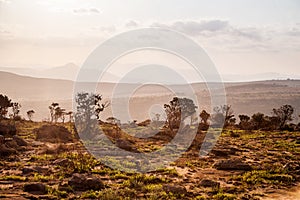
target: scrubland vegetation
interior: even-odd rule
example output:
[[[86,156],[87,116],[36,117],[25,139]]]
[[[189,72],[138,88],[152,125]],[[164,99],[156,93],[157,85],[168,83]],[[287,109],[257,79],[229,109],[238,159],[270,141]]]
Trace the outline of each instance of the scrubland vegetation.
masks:
[[[199,116],[195,116],[197,107],[190,99],[174,97],[170,102],[164,105],[167,118],[166,122],[161,120],[158,113],[154,119],[137,122],[123,123],[112,116],[105,121],[101,121],[101,112],[110,104],[102,101],[102,96],[83,93],[78,95],[78,108],[76,113],[66,111],[56,103],[52,103],[49,107],[50,121],[44,122],[33,122],[34,113],[39,111],[28,110],[26,119],[22,119],[18,114],[21,108],[18,103],[13,103],[6,95],[0,95],[0,157],[0,197],[10,199],[204,199],[228,200],[239,199],[263,199],[279,191],[289,190],[297,185],[300,180],[300,125],[293,121],[294,108],[290,105],[284,105],[271,111],[272,115],[268,116],[259,112],[249,116],[240,114],[236,119],[232,105],[220,105],[211,113],[205,110],[201,111]],[[184,134],[196,127],[196,135],[189,149],[167,167],[160,168],[154,171],[150,171],[145,174],[120,170],[125,163],[130,168],[135,168],[139,166],[138,162],[129,158],[120,165],[119,160],[110,157],[97,159],[86,150],[83,142],[96,143],[101,146],[101,142],[93,131],[92,123],[96,121],[104,134],[118,147],[130,152],[143,153],[156,151],[171,140],[182,126],[182,139],[185,139]],[[204,157],[198,156],[204,137],[210,145],[216,143],[211,151]],[[223,128],[220,136],[208,133],[208,129],[219,129]],[[115,169],[104,165],[104,159],[119,167]],[[87,130],[88,135],[80,135],[80,129]],[[148,134],[152,136],[144,138],[140,137]],[[188,119],[189,125],[182,123]],[[79,124],[79,128],[74,125],[74,121]],[[176,152],[169,151],[170,156]],[[151,134],[157,130],[157,134]],[[108,150],[108,146],[102,148]]]

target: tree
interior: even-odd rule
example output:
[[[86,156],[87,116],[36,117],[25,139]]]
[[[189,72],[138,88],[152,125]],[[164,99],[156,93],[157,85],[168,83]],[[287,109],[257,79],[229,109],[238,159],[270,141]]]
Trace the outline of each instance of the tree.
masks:
[[[102,103],[102,96],[97,94],[89,93],[85,92],[81,92],[76,95],[76,99],[75,100],[77,105],[76,108],[75,118],[76,126],[79,130],[79,133],[83,133],[85,134],[80,136],[86,139],[92,139],[94,135],[98,133],[98,123],[96,122],[100,121],[100,114],[109,104],[108,102]]]
[[[193,100],[186,98],[182,98],[174,97],[170,102],[169,104],[164,104],[164,108],[167,116],[168,127],[172,129],[175,128],[179,128],[180,124],[188,117],[191,117],[196,111],[197,105],[196,107],[193,101]]]
[[[102,99],[102,95],[96,94],[94,94],[94,98],[95,106],[94,104],[95,108],[94,109],[97,119],[100,120],[100,114],[104,109],[108,107],[110,103],[107,101],[103,103],[101,103]]]
[[[239,115],[240,123],[242,123],[249,122],[250,118],[249,116],[245,115]]]
[[[278,117],[279,121],[279,129],[281,129],[286,125],[288,121],[292,121],[293,119],[294,108],[290,105],[284,105],[279,108],[277,109],[274,108],[273,111],[273,115],[277,117]]]
[[[71,111],[67,112],[66,111],[65,115],[69,116],[69,122],[70,124],[73,120],[73,112]]]
[[[202,112],[200,114],[201,122],[205,124],[206,126],[208,123],[208,119],[210,118],[210,114],[208,113],[204,110],[202,110]]]
[[[12,107],[13,115],[12,116],[14,120],[19,114],[21,106],[22,105],[16,102],[14,102],[13,104],[12,102]]]
[[[258,113],[253,114],[251,118],[251,124],[254,129],[259,129],[264,128],[265,124],[265,117],[263,113],[258,112]]]
[[[64,124],[65,119],[65,115],[66,115],[65,109],[61,108],[59,105],[59,103],[52,103],[49,107],[51,120],[51,124],[54,120],[55,124],[60,118]]]
[[[54,103],[54,102],[48,107],[50,111],[50,119],[51,123],[54,121],[55,117],[55,109],[60,106],[59,105],[58,103]]]
[[[213,118],[214,122],[218,125],[222,125],[224,122],[224,125],[225,127],[229,125],[233,120],[234,114],[233,116],[233,111],[231,107],[231,105],[221,105],[223,106],[218,106],[214,108],[214,113],[215,113]]]
[[[239,124],[239,128],[246,130],[250,129],[251,128],[250,117],[247,115],[240,115],[238,116],[240,121]]]
[[[55,123],[57,122],[59,118],[61,118],[63,123],[64,123],[65,117],[65,109],[60,108],[62,107],[57,106],[54,110],[54,119]]]
[[[13,106],[12,105],[11,99],[10,99],[5,95],[0,94],[0,119],[5,118],[8,111],[8,108]]]
[[[32,121],[33,114],[36,112],[34,110],[30,110],[28,111],[27,112],[27,116],[30,121]]]

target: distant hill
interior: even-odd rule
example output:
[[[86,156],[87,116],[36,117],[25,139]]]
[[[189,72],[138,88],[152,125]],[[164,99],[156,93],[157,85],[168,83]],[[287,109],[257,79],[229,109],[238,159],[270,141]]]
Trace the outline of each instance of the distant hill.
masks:
[[[75,81],[77,77],[77,75],[80,69],[81,68],[73,63],[68,63],[68,64],[61,66],[50,68],[30,68],[4,67],[0,67],[0,71],[13,73],[16,74],[24,76],[28,76],[38,78],[60,79],[65,80],[70,80]],[[118,78],[118,77],[106,71],[104,81],[110,82],[114,82],[119,79]]]
[[[0,93],[8,95],[12,100],[22,103],[21,115],[26,116],[26,110],[33,109],[37,112],[34,116],[34,120],[41,120],[49,117],[49,113],[48,106],[53,102],[58,102],[63,107],[68,110],[72,110],[72,103],[74,82],[69,80],[38,78],[27,76],[22,76],[7,72],[0,72]],[[236,114],[246,114],[251,115],[256,112],[262,112],[269,115],[271,114],[272,108],[276,108],[284,104],[290,104],[295,107],[296,117],[300,114],[300,80],[271,80],[269,81],[243,82],[236,83],[232,82],[225,83],[227,99],[227,104],[231,104]],[[129,91],[133,88],[137,89],[130,100],[130,110],[132,118],[139,120],[149,118],[149,109],[154,104],[163,106],[163,104],[169,102],[174,95],[167,88],[168,86],[163,87],[158,85],[154,85],[141,87],[137,84],[119,83],[117,86],[115,83],[101,83],[97,85],[97,91],[106,99],[111,101],[111,97],[116,85],[118,89],[113,95],[120,97],[114,103],[119,103],[120,106],[126,105],[119,102],[124,101],[123,97],[127,95]],[[200,101],[199,109],[205,109],[209,110],[210,100],[210,95],[205,83],[195,83],[191,86],[197,94]],[[175,89],[184,93],[184,85],[170,85]],[[112,110],[108,109],[103,114],[104,119],[112,114]],[[217,92],[223,83],[212,83]],[[118,109],[113,111],[121,116],[118,118],[126,119]],[[92,83],[82,83],[81,86],[91,86]]]
[[[79,66],[73,63],[68,63],[62,66],[52,67],[37,67],[33,68],[19,67],[0,67],[0,71],[13,73],[18,75],[34,77],[39,78],[46,78],[55,79],[70,80],[75,81],[80,70]],[[300,79],[300,75],[292,74],[283,74],[270,72],[268,73],[246,74],[247,75],[233,74],[221,74],[221,77],[224,82],[245,82],[267,80],[279,80],[296,79]],[[124,83],[128,83],[151,82],[153,79],[151,68],[150,70],[143,69],[143,73],[139,73],[138,74],[139,70],[135,71],[131,71],[131,76],[127,77],[127,79],[121,81]],[[170,84],[175,84],[178,80],[176,76],[170,75],[170,71],[169,71],[162,68],[158,70],[160,73],[155,75],[155,80],[161,80],[165,83]],[[117,82],[121,79],[118,74],[113,74],[109,72],[105,72],[105,74],[102,80],[105,82]],[[199,78],[192,76],[188,78],[191,83],[195,82],[199,82]],[[195,72],[190,69],[183,69],[184,74],[192,74]],[[97,72],[95,70],[91,70],[87,72],[90,74],[94,74]],[[125,65],[121,67],[126,67]],[[84,81],[89,81],[88,79]],[[166,74],[168,75],[166,78]]]

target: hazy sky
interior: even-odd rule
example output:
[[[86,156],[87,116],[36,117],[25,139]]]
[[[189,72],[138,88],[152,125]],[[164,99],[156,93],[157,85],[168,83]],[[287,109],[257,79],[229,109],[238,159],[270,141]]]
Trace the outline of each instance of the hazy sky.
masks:
[[[103,41],[113,35],[128,30],[141,27],[167,27],[184,33],[198,42],[207,52],[221,73],[230,74],[251,74],[269,72],[300,75],[300,0],[210,0],[205,1],[197,0],[57,0],[0,0],[0,66],[25,67],[59,66],[71,62],[81,65],[92,50],[96,48]]]

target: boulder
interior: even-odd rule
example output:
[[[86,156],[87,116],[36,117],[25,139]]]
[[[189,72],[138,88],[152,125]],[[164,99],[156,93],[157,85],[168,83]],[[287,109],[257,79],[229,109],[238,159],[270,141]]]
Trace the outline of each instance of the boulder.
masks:
[[[35,168],[31,167],[24,167],[22,170],[22,174],[24,175],[29,174],[34,172],[38,172],[37,171]]]
[[[8,125],[0,124],[0,135],[4,136],[5,137],[14,137],[12,136],[16,135],[16,127],[13,125]]]
[[[53,144],[49,145],[44,145],[40,152],[38,153],[43,154],[59,154],[63,152],[67,152],[71,150],[70,149],[69,146],[60,144]]]
[[[242,170],[247,171],[252,170],[252,167],[248,164],[243,162],[242,160],[238,159],[229,159],[227,160],[221,160],[217,161],[214,165],[214,169],[215,168],[219,170]]]
[[[73,142],[73,137],[71,132],[66,128],[62,126],[52,125],[46,125],[34,130],[35,135],[36,133],[36,140],[45,142],[56,143],[62,143]]]
[[[17,145],[22,146],[28,146],[28,143],[24,140],[26,139],[21,138],[20,136],[14,135],[13,138],[14,141],[16,141]]]
[[[116,142],[116,144],[118,147],[127,151],[134,152],[139,152],[136,147],[134,147],[133,143],[129,142],[131,141],[121,139],[117,139]]]
[[[24,187],[24,192],[27,192],[32,194],[41,195],[47,194],[48,190],[47,192],[47,188],[45,184],[39,183],[27,183],[29,184],[25,184]]]
[[[202,179],[199,185],[203,187],[220,187],[220,183],[218,182],[207,179],[203,179],[203,181]]]
[[[75,190],[79,191],[96,190],[100,190],[104,188],[104,183],[98,178],[93,176],[89,176],[82,174],[76,174],[78,173],[74,174],[73,175],[69,181],[68,180],[68,185],[69,185]]]
[[[3,157],[8,156],[14,154],[18,153],[17,152],[15,149],[8,147],[4,144],[1,144],[0,147],[0,157]]]
[[[168,185],[163,185],[163,190],[168,193],[170,193],[170,192],[174,194],[186,194],[187,192],[186,188],[182,186],[176,185],[172,185],[166,184]]]

